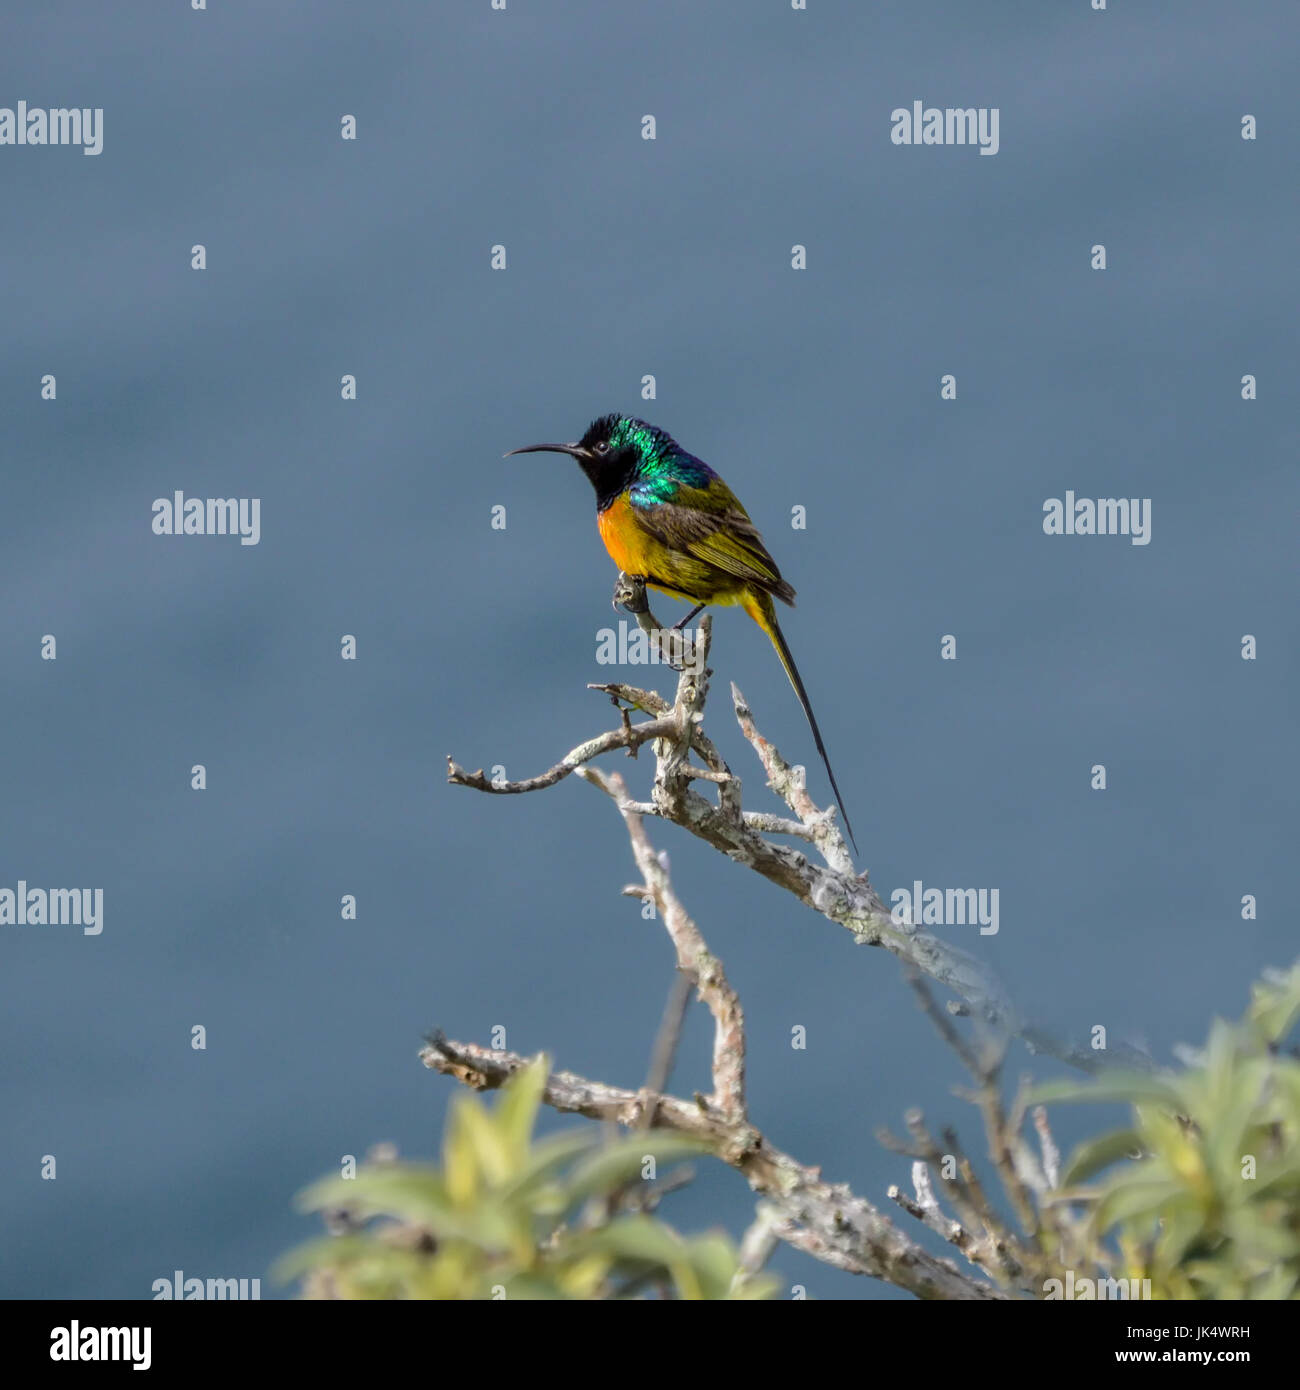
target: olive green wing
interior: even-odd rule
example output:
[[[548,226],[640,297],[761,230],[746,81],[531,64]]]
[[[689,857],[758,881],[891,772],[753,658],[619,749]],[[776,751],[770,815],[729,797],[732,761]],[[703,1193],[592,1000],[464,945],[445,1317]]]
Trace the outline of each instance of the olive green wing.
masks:
[[[689,556],[741,582],[750,583],[790,604],[795,591],[784,579],[741,503],[722,480],[713,478],[706,487],[679,486],[672,498],[647,507],[636,507],[638,519],[650,535],[670,549]]]

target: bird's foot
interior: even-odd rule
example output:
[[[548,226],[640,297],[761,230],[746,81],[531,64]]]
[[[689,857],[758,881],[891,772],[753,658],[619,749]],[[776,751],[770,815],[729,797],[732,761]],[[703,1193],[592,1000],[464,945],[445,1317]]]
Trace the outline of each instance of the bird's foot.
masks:
[[[613,607],[617,610],[621,607],[634,616],[640,616],[649,612],[645,576],[630,575],[620,572],[615,587],[612,600]]]
[[[690,634],[679,629],[705,605],[699,605],[682,622],[671,628],[662,628],[650,610],[646,590],[646,580],[644,576],[620,573],[614,591],[612,603],[616,610],[622,608],[635,617],[638,625],[649,637],[654,644],[658,661],[678,673],[695,670],[696,656],[695,642]]]
[[[697,664],[696,643],[692,634],[680,631],[677,627],[654,630],[654,638],[657,644],[661,661],[677,674],[695,670]]]

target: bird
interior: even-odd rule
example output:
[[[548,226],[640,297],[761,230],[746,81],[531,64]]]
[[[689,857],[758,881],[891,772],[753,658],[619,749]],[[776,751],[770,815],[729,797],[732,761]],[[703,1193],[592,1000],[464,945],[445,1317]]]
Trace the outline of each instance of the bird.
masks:
[[[733,491],[709,465],[680,446],[668,432],[641,419],[609,413],[594,420],[578,442],[537,444],[509,451],[504,457],[540,451],[574,457],[596,492],[598,531],[611,558],[621,571],[674,598],[696,605],[677,627],[681,628],[707,605],[739,605],[769,638],[801,705],[855,851],[856,840],[806,689],[776,616],[774,599],[793,607],[796,591],[782,576],[752,520]]]

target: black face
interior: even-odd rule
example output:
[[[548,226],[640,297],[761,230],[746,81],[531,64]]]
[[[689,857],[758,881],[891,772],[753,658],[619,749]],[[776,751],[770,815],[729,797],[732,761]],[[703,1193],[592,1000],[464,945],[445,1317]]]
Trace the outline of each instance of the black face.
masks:
[[[615,442],[621,433],[620,427],[622,422],[618,416],[608,415],[594,420],[589,426],[578,446],[597,458],[608,458],[615,450]]]
[[[639,455],[634,445],[625,439],[626,420],[614,415],[608,415],[593,421],[579,442],[568,444],[543,444],[509,451],[513,454],[532,452],[554,452],[565,453],[576,459],[596,491],[599,510],[603,510],[628,486],[635,476],[639,461]]]

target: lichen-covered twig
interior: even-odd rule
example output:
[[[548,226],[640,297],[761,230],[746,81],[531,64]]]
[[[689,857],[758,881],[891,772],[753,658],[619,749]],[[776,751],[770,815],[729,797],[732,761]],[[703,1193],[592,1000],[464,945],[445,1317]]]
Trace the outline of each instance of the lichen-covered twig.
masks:
[[[551,786],[575,771],[611,797],[625,822],[643,882],[624,891],[652,902],[673,943],[682,976],[693,981],[714,1018],[713,1092],[688,1101],[666,1094],[667,1064],[660,1057],[639,1094],[556,1071],[548,1082],[545,1100],[555,1108],[628,1125],[665,1125],[702,1138],[716,1155],[739,1170],[770,1204],[755,1250],[775,1236],[840,1269],[877,1276],[922,1297],[995,1298],[1034,1292],[1054,1250],[1070,1248],[1086,1258],[1086,1240],[1069,1210],[1052,1202],[1059,1159],[1047,1135],[1038,1155],[1025,1144],[1023,1096],[1006,1113],[999,1084],[1008,1038],[1019,1035],[1028,1046],[1092,1071],[1100,1062],[1089,1050],[1064,1045],[1014,1010],[992,972],[975,957],[907,920],[896,920],[863,873],[857,873],[833,811],[818,807],[795,770],[759,731],[750,706],[734,683],[731,698],[740,728],[793,817],[742,809],[742,786],[701,726],[710,680],[711,619],[702,618],[695,638],[661,627],[650,611],[643,582],[622,576],[616,594],[679,672],[674,700],[622,682],[596,685],[619,709],[620,727],[582,743],[547,772],[519,782],[494,782],[449,762],[449,781],[491,793],[525,793]],[[994,1164],[1022,1227],[1014,1232],[1001,1220],[951,1127],[936,1140],[918,1111],[908,1112],[909,1143],[882,1136],[884,1143],[913,1156],[914,1199],[891,1187],[890,1198],[1002,1285],[997,1290],[918,1247],[871,1204],[770,1146],[748,1120],[745,1098],[745,1036],[740,1002],[673,889],[665,860],[654,852],[643,822],[647,815],[669,820],[793,894],[800,902],[852,933],[858,943],[883,947],[898,957],[926,1012],[972,1074]],[[427,1065],[478,1088],[500,1085],[525,1059],[437,1037],[422,1054]],[[590,766],[598,756],[622,748],[631,755],[649,743],[656,764],[648,800],[633,800],[621,775]],[[925,985],[928,978],[956,996],[944,1013]],[[950,1014],[968,1017],[976,1029],[973,1043],[954,1026]],[[768,836],[792,836],[810,846],[823,861]],[[675,1047],[680,1018],[667,1025],[666,1047]],[[716,802],[700,793],[700,781],[717,786]],[[939,1203],[935,1183],[957,1216],[947,1217]]]
[[[706,1101],[664,1096],[657,1099],[655,1124],[697,1137],[716,1155],[743,1174],[752,1188],[767,1199],[774,1210],[772,1229],[785,1242],[836,1268],[879,1278],[925,1299],[996,1300],[1009,1295],[961,1271],[951,1261],[936,1257],[911,1240],[874,1206],[844,1185],[825,1182],[816,1168],[806,1166],[773,1146],[749,1122],[732,1120]],[[550,1073],[543,1100],[556,1110],[634,1128],[646,1103],[643,1091],[622,1089],[559,1070]],[[529,1060],[519,1055],[434,1036],[420,1053],[425,1065],[481,1090],[498,1087]]]
[[[882,1131],[879,1136],[888,1147],[913,1156],[914,1199],[892,1186],[888,1195],[910,1215],[951,1242],[974,1264],[990,1272],[1000,1283],[1033,1297],[1042,1297],[1049,1280],[1060,1280],[1066,1269],[1096,1269],[1099,1258],[1095,1232],[1084,1215],[1059,1199],[1060,1156],[1041,1106],[1032,1113],[1038,1149],[1027,1138],[1026,1083],[1022,1082],[1008,1108],[1002,1097],[1001,1074],[1006,1052],[1006,1036],[991,1035],[975,1020],[975,1041],[965,1038],[940,1008],[923,980],[913,971],[907,976],[923,1010],[970,1073],[976,1086],[957,1093],[977,1106],[981,1115],[989,1154],[1016,1221],[1014,1226],[994,1207],[951,1125],[941,1129],[942,1144],[934,1138],[920,1112],[912,1109],[905,1117],[911,1141],[903,1142]],[[948,1216],[935,1193],[936,1183],[957,1218]]]
[[[644,823],[645,808],[631,801],[622,776],[587,766],[578,773],[612,798],[625,822],[641,881],[623,892],[651,902],[673,945],[679,980],[692,981],[713,1017],[712,1092],[689,1101],[666,1094],[670,1055],[681,1033],[680,996],[675,989],[656,1047],[649,1081],[638,1093],[553,1072],[543,1098],[554,1107],[637,1128],[653,1125],[681,1130],[704,1140],[713,1153],[742,1172],[766,1202],[747,1240],[751,1273],[767,1258],[772,1240],[782,1240],[840,1269],[875,1276],[927,1298],[988,1299],[1004,1295],[918,1246],[872,1205],[843,1186],[824,1183],[819,1172],[774,1149],[749,1121],[745,1091],[746,1043],[743,1010],[722,966],[673,888],[666,856],[655,852]],[[439,1035],[431,1039],[421,1055],[427,1065],[478,1089],[499,1085],[525,1059],[467,1044],[451,1043]]]
[[[614,799],[626,823],[635,860],[645,882],[623,890],[630,895],[651,899],[674,946],[679,969],[693,979],[716,1024],[712,1069],[714,1091],[708,1102],[732,1121],[739,1122],[745,1118],[745,1041],[743,1013],[738,996],[727,981],[721,962],[709,951],[701,933],[673,889],[668,870],[651,845],[640,812],[627,803],[626,787],[619,773],[604,774],[588,767],[582,774]]]
[[[911,921],[897,921],[863,872],[857,873],[831,810],[819,808],[791,766],[759,731],[749,703],[734,685],[731,696],[741,730],[754,749],[771,786],[793,813],[793,818],[741,809],[742,784],[701,728],[710,680],[711,618],[700,619],[690,663],[679,674],[672,704],[657,693],[618,683],[594,685],[621,706],[621,726],[582,743],[546,772],[520,781],[492,781],[481,772],[468,773],[449,758],[449,782],[494,794],[524,793],[548,788],[605,753],[654,744],[656,767],[649,801],[620,798],[620,807],[670,820],[738,863],[764,876],[830,921],[850,932],[857,943],[882,947],[957,997],[971,1016],[1023,1040],[1031,1051],[1047,1053],[1084,1070],[1098,1070],[1108,1062],[1141,1065],[1140,1055],[1113,1048],[1107,1057],[1060,1041],[1048,1029],[1019,1014],[991,970],[971,954]],[[624,577],[619,590],[647,632],[666,633],[645,602],[644,584]],[[815,849],[822,863],[797,847],[768,838],[774,835],[794,837]],[[717,785],[716,803],[696,789],[700,781]],[[632,723],[625,706],[651,716]]]

